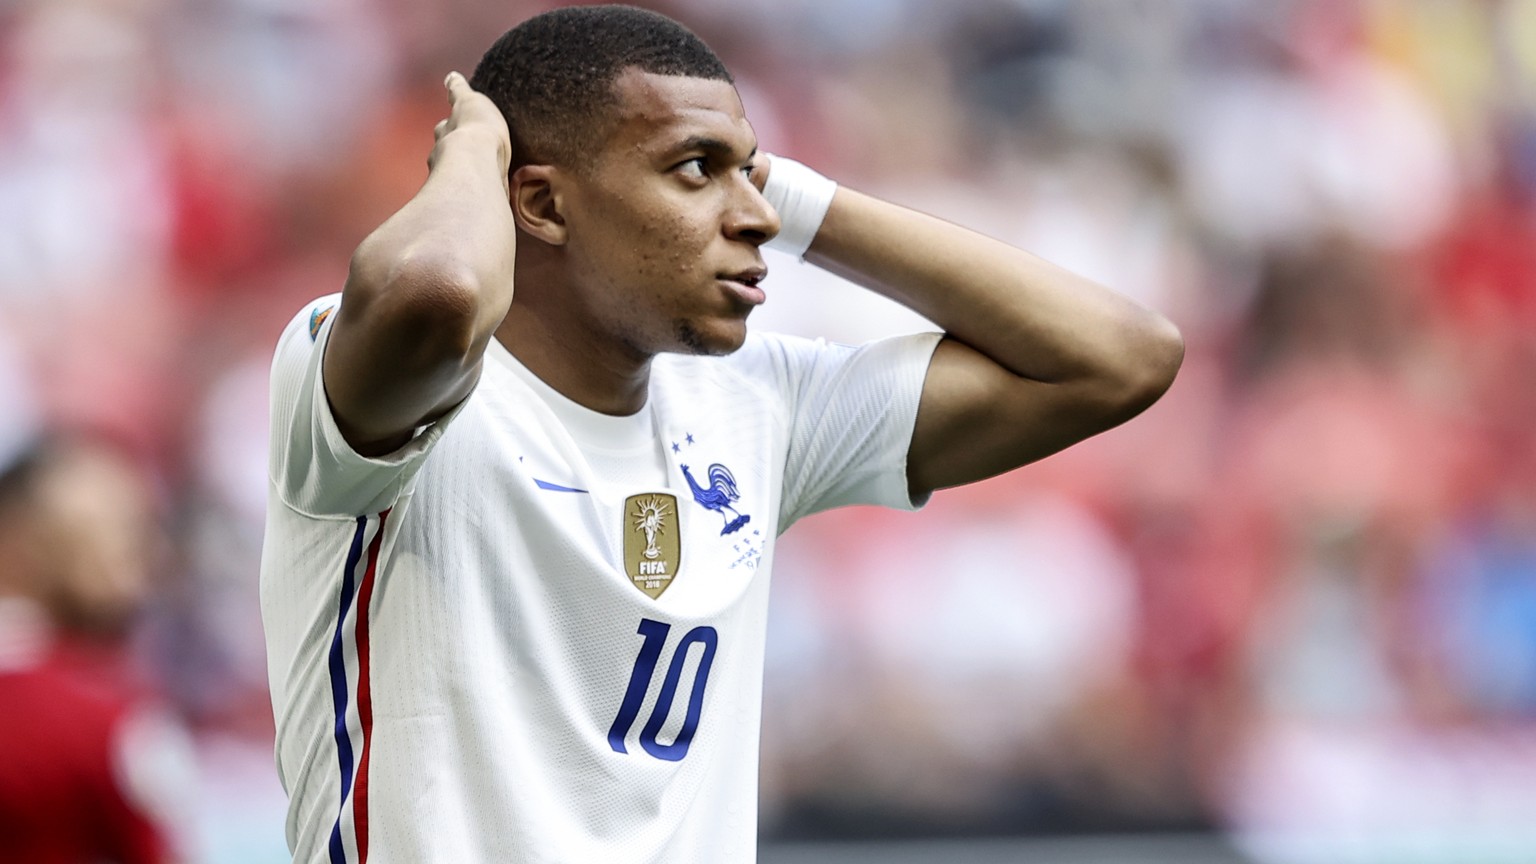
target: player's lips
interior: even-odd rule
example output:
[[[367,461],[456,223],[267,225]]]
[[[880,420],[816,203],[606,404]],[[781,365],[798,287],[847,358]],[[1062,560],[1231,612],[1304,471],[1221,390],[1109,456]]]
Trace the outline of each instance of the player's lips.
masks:
[[[718,278],[740,301],[747,305],[759,305],[765,302],[766,296],[759,284],[767,275],[767,269],[760,266],[727,274],[721,274]]]

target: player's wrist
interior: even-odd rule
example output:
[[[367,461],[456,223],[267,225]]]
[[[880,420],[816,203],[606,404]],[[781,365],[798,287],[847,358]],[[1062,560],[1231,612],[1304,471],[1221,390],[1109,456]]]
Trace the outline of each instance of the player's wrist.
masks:
[[[490,124],[468,124],[445,132],[436,144],[428,166],[434,174],[441,171],[468,176],[487,177],[495,174],[505,186],[510,160],[510,147]]]
[[[787,157],[771,155],[768,174],[762,194],[778,213],[781,223],[779,234],[765,245],[769,248],[801,258],[808,250],[828,211],[837,187],[835,182],[805,165]]]
[[[509,147],[505,140],[505,136],[490,122],[468,122],[449,131],[443,137],[444,147],[489,153],[500,157]]]

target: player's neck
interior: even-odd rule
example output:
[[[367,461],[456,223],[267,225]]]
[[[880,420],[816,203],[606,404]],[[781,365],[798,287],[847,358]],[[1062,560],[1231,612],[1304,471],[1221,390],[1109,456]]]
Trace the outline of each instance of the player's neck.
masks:
[[[511,309],[495,333],[495,338],[520,362],[550,387],[575,402],[592,410],[611,415],[629,415],[641,410],[647,399],[651,357],[633,351],[610,337],[593,332],[574,317],[560,313],[569,311],[560,305],[514,300]]]

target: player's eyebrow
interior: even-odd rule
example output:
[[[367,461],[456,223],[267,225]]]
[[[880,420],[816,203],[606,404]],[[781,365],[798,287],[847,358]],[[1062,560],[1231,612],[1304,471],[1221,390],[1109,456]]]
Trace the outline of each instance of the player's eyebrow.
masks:
[[[737,151],[736,147],[721,139],[705,135],[694,135],[683,140],[676,148],[678,152],[693,151],[702,151],[717,159],[726,160],[734,158]],[[743,161],[750,161],[758,153],[758,147],[754,145]]]

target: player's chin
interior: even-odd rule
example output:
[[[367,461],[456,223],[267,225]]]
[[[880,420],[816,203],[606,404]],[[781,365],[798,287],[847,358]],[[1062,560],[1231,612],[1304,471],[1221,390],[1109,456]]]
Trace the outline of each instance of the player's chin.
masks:
[[[698,319],[679,319],[674,327],[678,350],[682,353],[711,356],[722,356],[730,354],[742,347],[747,336],[746,314],[737,317]]]

